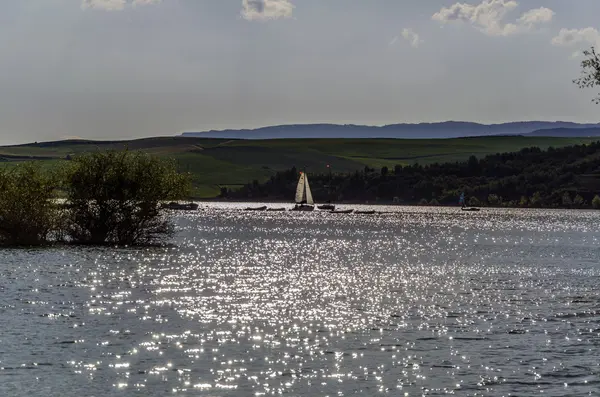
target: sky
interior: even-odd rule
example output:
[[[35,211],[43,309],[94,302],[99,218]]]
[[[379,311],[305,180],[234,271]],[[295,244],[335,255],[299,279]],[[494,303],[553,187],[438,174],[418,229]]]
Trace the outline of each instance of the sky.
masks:
[[[53,140],[74,137],[97,139],[123,139],[227,128],[253,128],[277,124],[314,123],[366,124],[375,125],[456,120],[489,123],[526,120],[600,121],[600,107],[590,101],[598,92],[578,89],[571,81],[580,75],[581,52],[593,45],[600,47],[600,1],[596,0],[447,0],[0,0],[0,144]]]

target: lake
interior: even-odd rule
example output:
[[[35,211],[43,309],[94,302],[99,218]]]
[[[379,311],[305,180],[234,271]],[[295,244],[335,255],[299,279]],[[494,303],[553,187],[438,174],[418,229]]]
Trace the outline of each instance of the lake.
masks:
[[[177,233],[169,247],[137,249],[64,248],[0,251],[0,396],[255,396],[284,394],[294,396],[404,395],[519,396],[572,396],[595,395],[600,388],[600,212],[540,210],[486,209],[479,213],[464,213],[455,208],[377,207],[391,212],[378,215],[241,211],[247,204],[202,204],[200,212],[175,214]]]

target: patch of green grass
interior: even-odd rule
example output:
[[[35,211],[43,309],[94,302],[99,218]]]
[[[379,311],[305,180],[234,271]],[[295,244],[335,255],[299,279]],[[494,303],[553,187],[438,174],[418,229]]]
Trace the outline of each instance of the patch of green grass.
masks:
[[[388,167],[388,169],[393,170],[396,165],[400,165],[405,166],[412,162],[396,160],[392,160],[376,158],[362,157],[354,157],[348,159],[363,164],[363,167],[366,166],[373,168],[377,170],[384,167]]]
[[[57,171],[62,167],[64,167],[68,162],[61,160],[49,159],[51,160],[37,160],[42,167],[43,168],[48,170]],[[17,161],[0,161],[0,168],[5,168],[3,169],[11,168],[15,167],[26,162],[30,161],[32,160],[21,160]]]
[[[189,153],[183,153],[171,156],[177,163],[179,169],[183,172],[191,172],[193,183],[199,185],[213,185],[244,184],[254,180],[263,181],[267,179],[277,171],[249,165],[242,165],[232,163],[211,157],[202,153],[191,152]]]
[[[259,168],[266,170],[277,170],[288,169],[294,166],[300,169],[305,169],[309,172],[318,172],[326,170],[328,164],[339,171],[351,171],[361,167],[360,163],[356,161],[332,154],[322,152],[311,148],[272,146],[265,142],[265,146],[247,145],[241,145],[237,143],[234,145],[225,145],[205,150],[203,153],[207,155],[239,166]]]

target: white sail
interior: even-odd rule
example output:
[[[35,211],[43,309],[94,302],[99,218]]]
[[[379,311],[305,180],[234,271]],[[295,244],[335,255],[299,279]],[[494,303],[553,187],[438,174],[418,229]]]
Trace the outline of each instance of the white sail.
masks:
[[[305,186],[305,190],[306,204],[310,205],[314,205],[314,202],[307,177],[305,177],[305,182],[304,180]]]
[[[298,183],[296,192],[295,201],[297,203],[301,203],[305,198],[305,194],[304,196],[305,191],[304,187],[305,183],[305,177],[304,173],[301,173]]]

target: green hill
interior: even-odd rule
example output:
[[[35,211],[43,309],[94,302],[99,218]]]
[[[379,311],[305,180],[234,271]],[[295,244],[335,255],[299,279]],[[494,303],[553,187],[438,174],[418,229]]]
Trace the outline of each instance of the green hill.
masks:
[[[279,171],[293,167],[304,168],[309,172],[324,173],[329,163],[334,172],[348,172],[362,169],[366,166],[377,168],[396,165],[444,163],[464,160],[473,155],[480,157],[501,152],[514,152],[526,147],[536,146],[543,149],[592,142],[595,138],[566,138],[504,136],[448,139],[292,139],[270,140],[238,140],[185,137],[169,137],[149,138],[126,141],[104,141],[70,140],[0,147],[0,164],[7,166],[23,161],[32,160],[40,161],[49,166],[56,166],[71,156],[91,151],[117,149],[142,150],[156,155],[175,159],[182,171],[192,172],[196,197],[205,198],[217,196],[221,186],[234,187],[256,180],[262,182]]]

